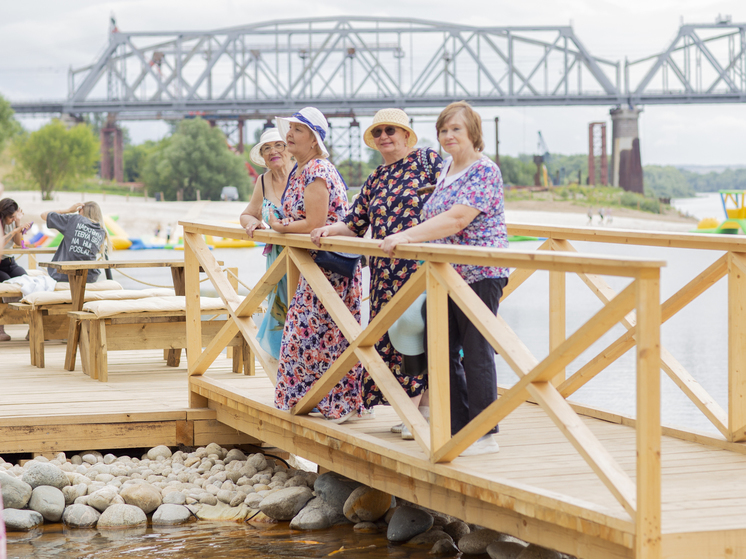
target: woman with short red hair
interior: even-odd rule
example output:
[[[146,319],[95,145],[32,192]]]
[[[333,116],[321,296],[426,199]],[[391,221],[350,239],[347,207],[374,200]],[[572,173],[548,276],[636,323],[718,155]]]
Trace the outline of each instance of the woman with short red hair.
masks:
[[[504,248],[508,246],[501,173],[497,165],[482,154],[484,147],[481,128],[481,118],[465,101],[448,105],[437,119],[436,128],[440,144],[450,156],[444,162],[436,187],[422,209],[423,222],[412,228],[386,237],[381,243],[381,248],[390,256],[395,254],[395,247],[401,243],[432,242],[448,244]],[[456,433],[497,399],[496,372],[493,348],[454,302],[449,299],[449,333],[451,420],[452,435]],[[507,285],[508,269],[500,267],[454,264],[453,267],[489,308],[496,315],[503,289]],[[473,444],[462,455],[484,454],[499,451],[499,447],[492,434],[497,432],[496,428]]]

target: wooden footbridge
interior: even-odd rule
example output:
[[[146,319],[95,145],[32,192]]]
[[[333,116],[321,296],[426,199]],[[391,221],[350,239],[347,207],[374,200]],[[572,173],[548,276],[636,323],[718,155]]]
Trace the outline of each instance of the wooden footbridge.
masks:
[[[307,236],[257,232],[256,239],[285,246],[285,250],[245,298],[238,295],[203,241],[202,234],[245,239],[240,227],[184,221],[188,371],[166,377],[156,366],[144,367],[125,353],[111,368],[109,385],[129,389],[126,406],[110,393],[108,409],[126,424],[128,406],[145,422],[150,414],[154,425],[169,404],[194,442],[197,438],[195,421],[213,421],[216,437],[253,437],[397,496],[580,558],[695,559],[746,556],[746,428],[746,241],[730,236],[678,235],[514,225],[509,233],[547,238],[538,251],[516,251],[410,244],[397,249],[397,256],[421,260],[421,268],[365,329],[355,321],[308,254],[311,245]],[[301,274],[307,279],[351,345],[292,411],[280,411],[273,407],[273,383],[277,365],[257,344],[253,313],[284,274],[292,293]],[[502,389],[500,398],[454,438],[450,434],[447,353],[447,296],[464,310],[515,374],[515,383]],[[660,326],[724,276],[728,282],[728,407],[724,410],[660,343]],[[448,264],[453,262],[502,265],[514,269],[501,306],[510,305],[511,295],[535,272],[549,272],[549,356],[538,360],[501,316],[493,316]],[[427,291],[431,424],[424,421],[374,349],[374,344],[422,291]],[[8,452],[3,441],[14,422],[16,447],[32,439],[21,431],[35,429],[35,415],[48,405],[59,429],[74,413],[75,423],[95,423],[85,394],[102,384],[50,364],[42,382],[44,398],[37,398],[17,380],[27,371],[14,372],[13,403],[27,402],[12,415],[10,398],[0,389],[0,452]],[[660,302],[661,260],[578,255],[571,243],[576,240],[718,251],[722,255],[666,301]],[[392,405],[376,408],[376,419],[336,425],[308,413],[357,360],[362,362]],[[632,348],[636,353],[636,415],[631,418],[571,402],[567,398]],[[660,425],[660,380],[661,370],[671,377],[721,434],[709,435]],[[199,266],[203,268],[230,312],[230,320],[206,348],[201,347],[199,303]],[[566,275],[577,274],[603,303],[603,307],[575,332],[566,332]],[[249,343],[258,363],[256,376],[235,375],[219,353],[239,331]],[[499,421],[500,453],[461,459],[461,452]],[[374,241],[324,238],[323,249],[382,256]],[[619,323],[627,331],[589,360],[585,351]],[[64,406],[50,388],[56,379],[78,393],[77,404]],[[36,431],[34,452],[65,449]],[[411,428],[416,441],[404,441],[388,429],[402,420]],[[603,278],[625,277],[626,286],[616,293]],[[102,446],[85,427],[85,447]],[[581,358],[584,362],[571,376],[564,371]],[[170,400],[163,398],[176,387],[185,391]],[[2,386],[12,376],[0,371]],[[138,388],[144,401],[135,402]]]

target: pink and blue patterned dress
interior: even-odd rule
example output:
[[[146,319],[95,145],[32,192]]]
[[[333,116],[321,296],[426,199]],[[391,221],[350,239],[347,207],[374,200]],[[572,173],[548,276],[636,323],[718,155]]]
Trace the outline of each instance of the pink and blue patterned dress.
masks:
[[[508,248],[507,226],[505,221],[503,183],[500,170],[496,164],[488,158],[483,156],[464,171],[452,182],[446,186],[447,175],[452,159],[448,157],[443,163],[443,169],[436,188],[428,199],[422,210],[423,221],[445,212],[455,205],[464,205],[480,210],[476,218],[466,227],[453,235],[432,241],[433,243],[502,248]],[[508,277],[509,269],[502,267],[490,267],[462,264],[451,264],[454,268],[469,285],[483,279]]]
[[[435,184],[440,172],[442,160],[435,150],[427,148],[415,150],[402,159],[390,165],[381,165],[368,177],[345,220],[350,230],[361,238],[370,227],[373,239],[383,239],[387,236],[415,226],[423,220],[420,215],[426,197],[417,194],[418,189]],[[370,319],[374,318],[418,268],[418,262],[411,260],[370,257]],[[427,374],[409,375],[404,374],[401,367],[403,356],[392,347],[387,332],[375,346],[379,354],[410,397],[416,396],[427,388]],[[364,379],[364,396],[366,408],[385,403],[385,399],[373,380],[366,372]]]
[[[279,409],[289,409],[296,404],[347,348],[349,344],[302,274],[298,287],[288,307],[281,344],[275,398],[275,406]],[[341,220],[347,214],[348,204],[345,185],[333,164],[324,159],[310,160],[300,173],[295,168],[291,173],[283,199],[283,214],[298,221],[306,218],[304,199],[305,188],[319,177],[326,183],[329,194],[329,205],[326,222],[327,226]],[[363,368],[358,362],[316,407],[329,419],[338,419],[363,408],[362,388]],[[359,323],[360,319],[362,285],[360,265],[352,279],[324,270],[326,276],[335,290]]]

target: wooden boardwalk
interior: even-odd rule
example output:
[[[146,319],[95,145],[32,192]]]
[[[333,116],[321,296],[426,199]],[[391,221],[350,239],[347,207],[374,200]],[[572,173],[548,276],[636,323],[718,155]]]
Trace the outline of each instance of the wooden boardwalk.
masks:
[[[208,409],[189,409],[185,359],[180,367],[167,367],[161,350],[113,352],[110,358],[110,377],[107,383],[91,379],[83,373],[79,360],[75,371],[64,370],[65,343],[46,342],[47,368],[40,369],[30,364],[29,343],[23,340],[27,326],[5,326],[14,340],[0,344],[0,454],[136,448],[158,445],[204,445],[214,441],[224,444],[255,444],[257,440],[217,422],[215,412]],[[217,377],[231,373],[231,360],[219,358],[210,370]]]
[[[186,367],[166,368],[162,351],[116,352],[110,364],[109,383],[90,379],[80,370],[64,370],[65,345],[49,343],[47,368],[41,370],[29,364],[27,341],[14,341],[3,345],[0,379],[0,454],[151,446],[159,444],[256,443],[256,439],[308,458],[324,467],[409,500],[524,539],[586,558],[633,558],[634,525],[622,507],[538,405],[526,403],[500,423],[499,454],[457,459],[445,464],[433,464],[415,441],[404,441],[388,429],[400,420],[390,407],[376,407],[376,418],[339,426],[311,416],[294,416],[272,407],[273,385],[260,371],[256,378],[232,373],[229,359],[219,358],[204,376],[192,379],[192,387],[209,400],[210,409],[189,409]],[[665,436],[662,441],[662,558],[690,559],[746,557],[746,455]],[[635,430],[630,426],[584,417],[583,421],[631,478],[635,478]],[[9,326],[13,338],[24,336],[24,326]]]

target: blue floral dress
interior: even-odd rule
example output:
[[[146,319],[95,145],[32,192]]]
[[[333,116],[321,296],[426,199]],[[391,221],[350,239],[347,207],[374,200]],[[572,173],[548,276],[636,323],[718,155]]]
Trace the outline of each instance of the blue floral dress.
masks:
[[[289,305],[282,338],[275,395],[275,406],[280,409],[288,409],[295,405],[348,347],[349,343],[319,300],[305,278],[301,275],[298,287]],[[329,194],[329,207],[326,221],[327,225],[340,221],[348,212],[348,204],[345,185],[335,167],[325,159],[311,160],[299,174],[295,168],[291,173],[283,199],[283,214],[296,220],[305,219],[304,189],[318,177],[326,183]],[[329,419],[336,419],[362,409],[362,386],[363,368],[358,362],[316,407]],[[326,277],[355,318],[360,321],[362,286],[360,265],[352,279],[324,270]]]
[[[267,301],[267,310],[258,329],[257,339],[261,347],[275,358],[279,358],[283,331],[288,308],[287,301],[287,279],[284,275],[269,295]],[[264,197],[262,207],[262,220],[268,224],[270,215],[275,215],[283,217],[282,211],[269,200]],[[267,269],[272,265],[284,247],[270,244],[265,246],[263,254],[266,258],[266,265]],[[262,189],[264,182],[262,180]]]
[[[440,156],[431,148],[415,150],[394,164],[380,166],[368,177],[345,220],[349,228],[361,238],[370,227],[373,239],[383,239],[387,236],[415,226],[422,221],[420,214],[425,198],[417,193],[418,189],[435,184],[439,176],[442,163]],[[370,257],[370,318],[374,318],[417,269],[419,262],[411,260]],[[427,388],[427,374],[405,375],[401,369],[402,355],[392,347],[387,332],[375,347],[394,375],[410,397],[416,396]],[[366,372],[364,378],[364,396],[366,409],[387,402],[373,380]]]

